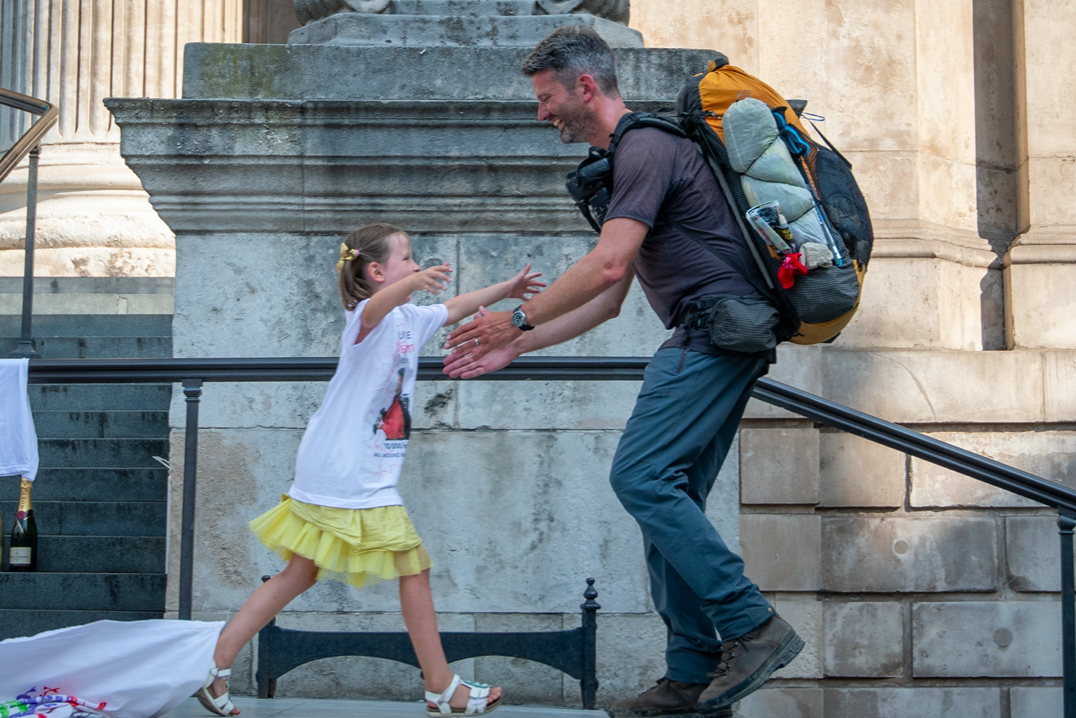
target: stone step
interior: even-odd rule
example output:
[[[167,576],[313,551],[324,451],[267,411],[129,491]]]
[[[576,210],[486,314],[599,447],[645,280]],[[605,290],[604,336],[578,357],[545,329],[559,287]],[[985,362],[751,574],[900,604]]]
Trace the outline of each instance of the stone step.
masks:
[[[167,515],[167,502],[95,501],[44,501],[35,499],[33,503],[36,522],[40,536],[155,536],[162,537],[166,535]],[[5,529],[10,529],[17,510],[17,501],[1,501],[0,514],[4,517]]]
[[[395,15],[419,15],[449,17],[462,17],[491,15],[506,16],[532,15],[535,4],[532,0],[394,0]]]
[[[38,573],[0,573],[0,639],[105,619],[138,620],[161,617],[164,606],[167,510],[167,471],[151,457],[168,457],[168,411],[172,394],[172,385],[30,385],[29,392],[40,444],[41,466],[33,495],[40,536]],[[33,334],[39,354],[52,359],[150,357],[171,357],[172,280],[121,281],[107,278],[35,281]],[[16,288],[10,278],[0,278],[0,356],[12,349],[21,330],[21,284]],[[8,529],[14,516],[19,488],[17,479],[0,480],[0,512]]]
[[[38,322],[47,315],[171,315],[174,311],[174,277],[71,277],[49,278],[37,277],[33,283],[34,295],[32,310],[34,317],[34,335],[38,334]],[[0,277],[0,314],[19,317],[18,331],[21,331],[22,298],[23,281],[21,277]],[[0,335],[8,334],[4,330]]]
[[[167,470],[159,465],[155,468],[143,469],[105,468],[95,469],[46,469],[39,472],[33,490],[34,502],[68,502],[121,500],[125,502],[163,502],[167,500]],[[14,502],[18,500],[20,483],[17,478],[0,479],[0,501]]]
[[[166,538],[157,536],[63,536],[41,535],[39,539],[38,570],[42,572],[115,573],[163,573],[165,569]],[[4,561],[8,558],[9,536],[4,542]]]
[[[124,410],[152,410],[165,411],[169,410],[172,394],[172,384],[32,384],[27,388],[33,412],[44,411],[101,411]]]
[[[158,438],[168,435],[168,411],[40,411],[32,414],[38,439],[129,438]]]
[[[128,621],[158,619],[163,616],[163,611],[117,611],[95,610],[49,610],[27,609],[0,609],[0,641],[9,638],[30,636],[46,631],[81,625],[101,620]]]
[[[174,298],[169,295],[153,295],[149,294],[131,295],[87,294],[36,294],[31,308],[34,318],[32,325],[32,334],[36,335],[38,322],[41,318],[51,315],[74,314],[81,310],[87,314],[98,315],[172,315],[174,311]],[[14,316],[18,322],[18,335],[21,335],[22,295],[0,294],[0,316]]]
[[[0,572],[0,609],[163,612],[166,575],[162,574],[136,573],[50,573],[38,571],[30,573]]]
[[[85,439],[52,439],[39,439],[40,470],[52,468],[155,468],[161,465],[151,457],[156,456],[167,458],[169,450],[169,441],[165,438],[135,438],[129,439],[107,438]]]
[[[172,316],[161,314],[147,314],[103,315],[87,312],[80,314],[50,314],[34,317],[32,324],[32,335],[36,341],[51,338],[74,337],[165,337],[172,335]],[[0,315],[0,337],[19,337],[21,333],[21,316]]]
[[[132,295],[136,294],[155,295],[174,295],[175,281],[173,277],[35,277],[33,284],[35,299],[42,295],[73,294],[79,295],[106,294]],[[23,277],[0,277],[0,295],[16,295],[21,297],[23,289]]]
[[[42,337],[34,332],[34,349],[44,358],[53,359],[104,358],[135,358],[172,357],[172,336],[134,337]],[[17,334],[10,337],[0,338],[0,356],[7,356],[18,346]]]

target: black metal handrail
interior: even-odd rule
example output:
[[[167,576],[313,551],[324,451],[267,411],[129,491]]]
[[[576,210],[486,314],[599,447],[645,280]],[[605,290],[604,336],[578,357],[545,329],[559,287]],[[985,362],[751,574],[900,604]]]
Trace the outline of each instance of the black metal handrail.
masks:
[[[1076,718],[1076,576],[1074,572],[1073,534],[1076,527],[1076,490],[851,408],[767,378],[759,379],[752,396],[824,425],[843,430],[1057,509],[1062,553],[1063,665],[1065,718]],[[198,406],[204,382],[323,381],[330,379],[339,359],[329,358],[282,358],[31,360],[29,367],[29,383],[182,383],[187,403],[179,605],[180,618],[190,618],[191,609],[198,418]],[[641,380],[649,357],[526,357],[497,372],[482,376],[479,380],[523,380],[546,381],[575,380]],[[430,357],[420,359],[418,379],[451,381],[441,373],[441,359]]]
[[[39,117],[21,137],[0,158],[0,183],[4,180],[23,158],[28,156],[27,208],[21,333],[19,343],[10,356],[34,358],[38,356],[33,347],[32,328],[33,276],[39,154],[41,139],[58,121],[58,107],[48,102],[12,91],[0,88],[0,105],[28,112]]]
[[[754,397],[817,422],[851,433],[953,470],[1054,508],[1064,509],[1076,515],[1076,490],[851,408],[764,377],[755,386]],[[339,360],[334,357],[310,358],[206,358],[35,360],[30,365],[30,383],[120,383],[143,382],[172,383],[195,377],[204,382],[329,381]],[[557,381],[564,380],[641,380],[649,357],[525,357],[494,373],[483,376],[482,380],[508,381],[529,380]],[[419,380],[450,380],[441,373],[442,363],[438,358],[420,358]]]
[[[27,112],[40,117],[0,158],[0,183],[35,148],[39,146],[43,137],[58,121],[58,107],[52,103],[2,88],[0,88],[0,105]]]

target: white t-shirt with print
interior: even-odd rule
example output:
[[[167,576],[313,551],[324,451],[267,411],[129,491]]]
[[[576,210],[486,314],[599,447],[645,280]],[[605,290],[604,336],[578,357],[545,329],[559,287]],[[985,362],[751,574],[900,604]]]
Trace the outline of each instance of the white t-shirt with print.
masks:
[[[339,363],[321,406],[311,419],[299,447],[293,484],[288,493],[293,498],[306,503],[340,508],[361,509],[403,504],[396,488],[409,439],[411,404],[416,378],[420,348],[446,323],[448,315],[445,305],[421,306],[405,304],[395,308],[358,344],[354,343],[361,325],[360,318],[366,300],[347,313]]]

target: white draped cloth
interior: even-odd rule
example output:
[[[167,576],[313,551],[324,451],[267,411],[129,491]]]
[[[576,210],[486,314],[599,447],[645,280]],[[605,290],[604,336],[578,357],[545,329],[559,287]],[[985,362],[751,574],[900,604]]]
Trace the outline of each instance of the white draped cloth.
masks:
[[[46,716],[50,718],[153,718],[169,712],[200,688],[213,664],[213,651],[224,622],[165,620],[146,620],[129,622],[101,621],[0,642],[0,716]]]
[[[36,475],[39,463],[38,444],[27,391],[28,369],[28,359],[0,359],[0,476],[20,476],[32,481]]]

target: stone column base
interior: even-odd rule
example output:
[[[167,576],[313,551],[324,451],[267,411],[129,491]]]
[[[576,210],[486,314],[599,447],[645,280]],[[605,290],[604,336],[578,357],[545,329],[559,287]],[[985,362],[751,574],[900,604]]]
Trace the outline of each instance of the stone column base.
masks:
[[[1006,332],[1009,348],[1071,349],[1076,346],[1076,323],[1072,319],[1076,311],[1076,284],[1073,280],[1076,267],[1076,229],[1036,230],[1019,238],[1004,259],[1004,279],[1006,314]]]

